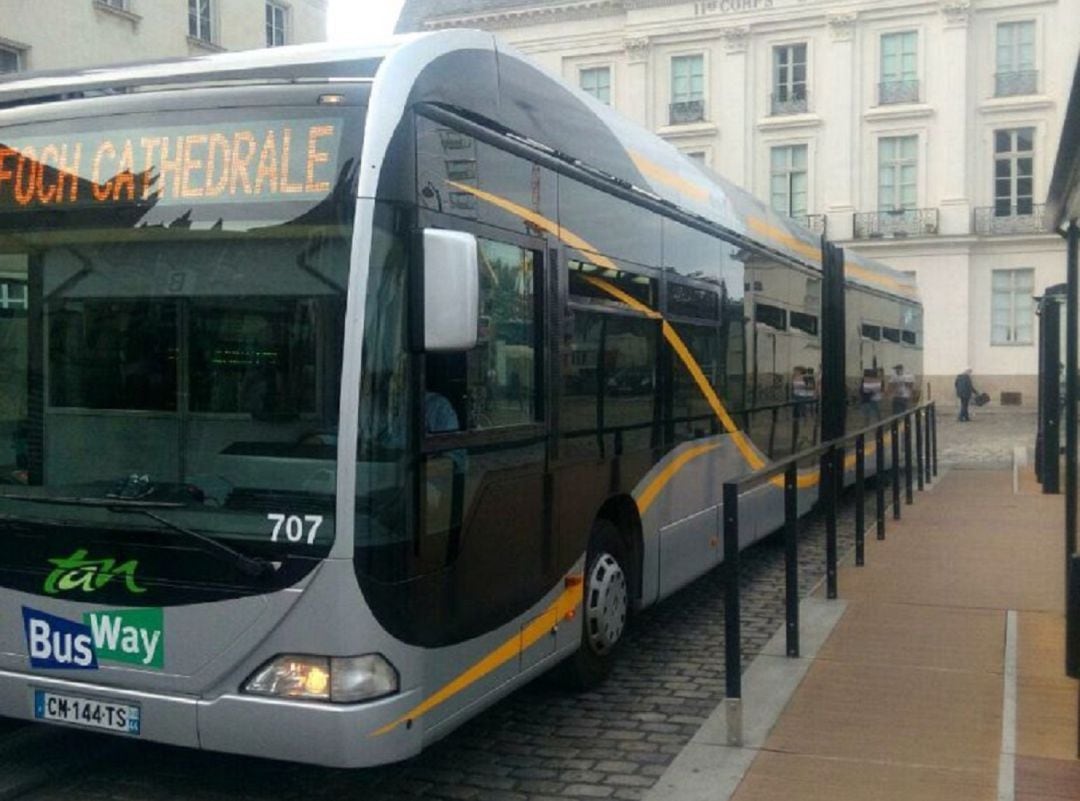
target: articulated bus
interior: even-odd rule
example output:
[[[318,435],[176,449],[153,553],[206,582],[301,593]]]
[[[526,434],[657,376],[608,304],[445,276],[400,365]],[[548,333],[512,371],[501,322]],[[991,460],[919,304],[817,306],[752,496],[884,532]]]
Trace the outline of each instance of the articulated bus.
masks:
[[[821,240],[480,32],[456,31],[395,38],[380,46],[287,48],[66,74],[14,76],[0,86],[0,714],[192,747],[337,766],[365,766],[408,758],[530,678],[557,665],[580,686],[604,679],[631,613],[656,602],[720,562],[721,483],[818,441],[823,329],[844,325],[850,420],[888,415],[885,376],[909,399],[921,373],[922,313],[910,278],[848,253],[844,316],[822,304]],[[777,528],[783,518],[780,491],[768,485],[745,498],[742,536],[746,545]],[[803,510],[817,499],[817,473],[807,469],[799,481]]]

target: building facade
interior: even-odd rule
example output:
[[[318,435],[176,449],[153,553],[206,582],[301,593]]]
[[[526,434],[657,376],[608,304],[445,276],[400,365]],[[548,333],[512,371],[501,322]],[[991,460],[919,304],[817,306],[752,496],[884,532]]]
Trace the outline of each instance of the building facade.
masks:
[[[406,0],[398,30],[473,27],[491,30],[560,75],[750,191],[777,210],[916,277],[925,307],[925,368],[932,397],[954,402],[953,376],[972,366],[978,388],[999,403],[1036,404],[1037,326],[1032,298],[1063,279],[1063,241],[1046,230],[1043,206],[1080,39],[1073,0],[648,0],[501,0]]]
[[[224,51],[321,41],[326,40],[326,0],[32,0],[0,0],[0,72],[59,69],[199,55]]]

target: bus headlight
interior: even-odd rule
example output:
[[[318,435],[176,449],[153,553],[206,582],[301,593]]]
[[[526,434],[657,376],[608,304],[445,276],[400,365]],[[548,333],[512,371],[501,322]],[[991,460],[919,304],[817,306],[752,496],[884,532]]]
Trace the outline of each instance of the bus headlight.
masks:
[[[260,667],[244,684],[243,691],[251,694],[298,700],[323,701],[338,703],[352,703],[377,698],[397,692],[399,685],[397,670],[378,653],[356,657],[325,657],[302,655],[279,655]]]

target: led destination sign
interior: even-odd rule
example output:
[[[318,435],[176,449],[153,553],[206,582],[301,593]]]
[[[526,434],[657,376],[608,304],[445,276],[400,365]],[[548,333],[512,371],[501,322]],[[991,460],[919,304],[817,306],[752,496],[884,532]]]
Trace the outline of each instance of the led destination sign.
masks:
[[[196,125],[90,132],[0,142],[0,210],[37,209],[141,203],[190,206],[204,203],[255,202],[323,199],[330,191],[336,176],[341,135],[339,122],[330,120],[262,120],[256,123]]]

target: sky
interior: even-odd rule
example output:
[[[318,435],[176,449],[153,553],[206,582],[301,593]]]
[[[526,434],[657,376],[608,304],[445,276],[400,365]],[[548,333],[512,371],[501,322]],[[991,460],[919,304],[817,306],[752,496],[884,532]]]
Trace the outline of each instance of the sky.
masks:
[[[343,42],[358,41],[392,33],[402,5],[403,0],[330,0],[328,19],[328,37],[330,42]]]

